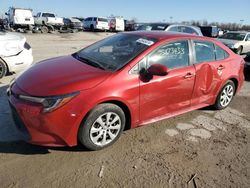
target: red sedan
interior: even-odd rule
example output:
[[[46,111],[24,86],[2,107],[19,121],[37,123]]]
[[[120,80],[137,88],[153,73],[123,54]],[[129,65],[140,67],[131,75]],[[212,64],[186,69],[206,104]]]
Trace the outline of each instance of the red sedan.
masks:
[[[232,100],[234,95],[239,91],[243,83],[244,60],[230,50],[217,40],[186,34],[163,32],[133,32],[118,34],[87,47],[69,56],[55,58],[43,61],[30,68],[11,84],[8,90],[9,100],[15,122],[21,130],[27,129],[31,137],[29,143],[47,146],[75,146],[78,140],[86,147],[91,150],[98,150],[113,144],[119,137],[124,129],[133,128],[207,106],[213,105],[217,109],[222,109],[228,106]]]

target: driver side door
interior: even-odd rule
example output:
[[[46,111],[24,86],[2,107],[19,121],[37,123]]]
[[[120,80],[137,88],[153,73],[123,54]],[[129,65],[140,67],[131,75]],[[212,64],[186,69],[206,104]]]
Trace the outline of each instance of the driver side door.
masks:
[[[181,41],[176,41],[165,44],[155,50],[140,62],[140,66],[145,70],[153,64],[160,64],[164,65],[168,67],[168,74],[165,76],[153,76],[150,80],[146,81],[141,78],[140,81],[140,116],[141,124],[152,122],[156,120],[165,118],[165,117],[180,113],[186,110],[190,107],[193,90],[194,86],[195,78],[195,70],[194,66],[190,63],[191,57],[190,58],[189,40],[179,40]]]

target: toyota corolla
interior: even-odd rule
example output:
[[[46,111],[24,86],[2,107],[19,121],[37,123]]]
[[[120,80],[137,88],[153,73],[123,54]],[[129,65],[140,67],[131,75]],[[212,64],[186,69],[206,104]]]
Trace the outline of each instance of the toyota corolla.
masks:
[[[43,61],[33,66],[10,84],[8,91],[9,101],[13,116],[18,128],[23,131],[28,131],[30,135],[30,143],[46,146],[74,146],[80,141],[85,147],[91,150],[98,150],[111,145],[118,139],[123,130],[137,127],[207,106],[213,106],[217,109],[222,109],[227,107],[241,87],[244,79],[243,73],[244,65],[244,60],[226,47],[219,41],[203,37],[185,34],[165,32],[132,32],[130,33],[120,33],[89,46],[69,56],[55,58]]]

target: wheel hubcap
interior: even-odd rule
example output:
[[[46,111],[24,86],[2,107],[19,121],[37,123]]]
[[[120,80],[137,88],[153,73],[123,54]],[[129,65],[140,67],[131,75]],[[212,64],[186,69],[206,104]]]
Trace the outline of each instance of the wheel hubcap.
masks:
[[[100,146],[104,146],[112,142],[118,135],[120,131],[121,127],[121,120],[119,116],[116,113],[110,112],[106,113],[105,113],[99,116],[92,125],[90,131],[90,138],[92,142],[96,145]]]
[[[223,89],[220,99],[220,103],[222,107],[226,107],[231,101],[233,97],[234,91],[234,90],[233,86],[229,85],[228,85]]]

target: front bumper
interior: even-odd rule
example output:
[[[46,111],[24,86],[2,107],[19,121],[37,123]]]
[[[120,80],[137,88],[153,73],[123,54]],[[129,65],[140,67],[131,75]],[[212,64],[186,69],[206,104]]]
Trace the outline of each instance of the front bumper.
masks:
[[[29,143],[37,145],[58,147],[65,146],[73,146],[77,145],[77,137],[78,129],[81,123],[82,119],[82,109],[80,109],[79,103],[78,99],[72,99],[71,101],[60,108],[50,113],[42,113],[42,106],[37,104],[25,102],[19,99],[16,93],[25,94],[15,85],[9,90],[12,92],[8,92],[9,102],[15,122],[17,128],[21,131],[28,131],[30,138],[28,141]]]
[[[246,69],[250,69],[250,62],[245,62],[245,65],[244,65]]]
[[[19,53],[19,54],[7,57],[3,57],[3,59],[6,63],[8,67],[9,72],[18,72],[26,70],[28,68],[32,65],[33,59],[32,52],[32,48],[28,49],[25,49]]]

